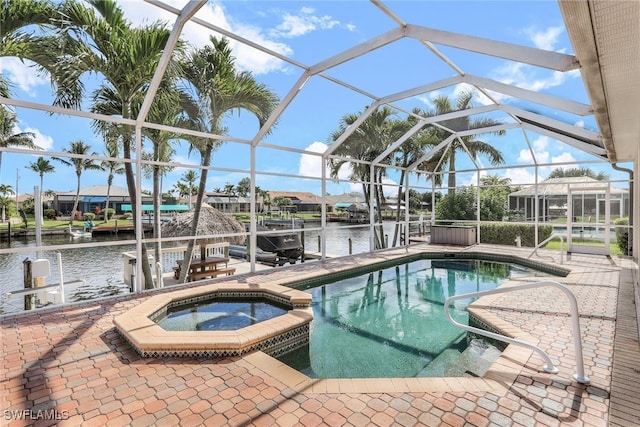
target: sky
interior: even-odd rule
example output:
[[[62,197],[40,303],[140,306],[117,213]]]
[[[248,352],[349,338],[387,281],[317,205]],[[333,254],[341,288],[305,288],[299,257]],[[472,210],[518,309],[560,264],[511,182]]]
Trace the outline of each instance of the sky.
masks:
[[[308,67],[396,28],[394,21],[369,1],[236,1],[210,1],[197,13],[197,18],[229,31],[291,59],[294,63],[288,63],[236,41],[231,41],[238,69],[250,72],[282,99],[294,88],[303,71],[297,64]],[[338,129],[343,115],[361,112],[372,102],[371,98],[315,75],[300,89],[273,129],[256,151],[256,185],[265,190],[321,192],[320,180],[305,177],[320,177],[322,168],[319,158],[308,153],[322,153],[331,143],[331,133]],[[573,51],[556,1],[388,1],[383,4],[406,23],[569,54]],[[326,75],[374,96],[381,97],[455,75],[455,71],[416,40],[405,38],[326,71]],[[482,135],[477,137],[501,150],[507,165],[522,167],[491,170],[487,173],[510,179],[513,184],[529,185],[535,182],[533,160],[547,165],[538,170],[542,180],[556,167],[588,167],[597,172],[603,170],[614,179],[627,178],[606,165],[586,163],[596,158],[563,143],[535,133],[510,130],[504,136]],[[467,73],[584,103],[589,103],[579,71],[561,73],[442,46],[436,46],[451,62]],[[19,122],[16,131],[34,132],[36,144],[48,151],[61,151],[73,141],[83,140],[100,156],[104,150],[101,138],[93,132],[91,120],[16,107]],[[0,58],[0,70],[12,83],[12,98],[47,105],[52,103],[52,89],[47,76],[38,75],[33,68],[15,58]],[[226,142],[213,154],[212,165],[220,169],[209,173],[207,191],[238,182],[249,175],[251,165],[249,145]],[[38,156],[5,152],[2,158],[0,181],[24,193],[39,185],[40,177],[28,167]],[[175,16],[141,0],[119,1],[126,17],[135,25],[145,25],[159,20],[170,24]],[[422,94],[396,103],[397,107],[409,111],[414,108],[430,110],[436,96],[454,97],[469,87],[453,86]],[[52,160],[56,172],[44,176],[44,190],[75,191],[76,177],[73,168]],[[251,140],[258,130],[257,120],[245,111],[228,116],[225,122],[229,136]],[[523,105],[493,93],[498,101],[551,115],[559,120],[597,131],[593,118],[549,111],[537,105]],[[193,46],[201,47],[207,43],[210,31],[199,25],[188,23],[181,36]],[[80,186],[106,185],[106,172],[84,171]],[[329,181],[326,192],[333,194],[362,190],[360,184]],[[183,143],[176,146],[175,162],[196,163],[200,160]],[[163,190],[168,191],[187,170],[178,166],[163,178]],[[457,184],[473,185],[478,175],[471,172],[458,174]],[[458,156],[457,170],[474,169],[472,161],[465,156]],[[412,176],[411,183],[423,192],[430,186],[424,177]],[[100,81],[99,76],[84,76],[87,88],[94,88]],[[398,171],[389,170],[386,179],[390,185],[399,181]],[[476,107],[489,102],[479,93],[473,100]],[[123,175],[117,175],[113,184],[126,187]],[[490,166],[486,159],[478,158],[479,167]],[[350,171],[343,167],[339,177],[348,178]],[[181,8],[185,0],[167,2]],[[151,189],[150,180],[144,180],[142,188]],[[394,193],[396,187],[388,186],[387,195]],[[398,119],[406,114],[398,111]],[[287,147],[284,151],[272,146]]]

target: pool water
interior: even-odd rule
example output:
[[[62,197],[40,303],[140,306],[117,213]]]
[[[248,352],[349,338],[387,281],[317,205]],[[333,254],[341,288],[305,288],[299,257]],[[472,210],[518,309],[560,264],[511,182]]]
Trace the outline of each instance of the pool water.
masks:
[[[287,313],[287,309],[262,300],[243,299],[237,300],[211,301],[178,306],[168,309],[166,315],[156,322],[164,329],[170,331],[224,331],[235,330],[261,322]]]
[[[311,326],[310,346],[282,356],[279,359],[312,378],[355,378],[445,376],[450,372],[457,370],[456,365],[469,345],[466,333],[448,322],[444,313],[444,301],[450,296],[466,293],[493,289],[510,278],[520,275],[529,276],[542,274],[514,264],[477,260],[431,260],[424,259],[314,287],[305,290],[311,293],[314,316]],[[451,317],[466,325],[469,317],[464,309],[472,300],[461,300],[455,303]],[[487,343],[474,340],[473,351],[480,354],[490,347]]]

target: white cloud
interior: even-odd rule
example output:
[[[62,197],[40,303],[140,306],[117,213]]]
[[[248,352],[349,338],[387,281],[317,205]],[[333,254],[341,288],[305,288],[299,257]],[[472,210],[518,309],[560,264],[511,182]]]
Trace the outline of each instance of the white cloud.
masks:
[[[541,151],[546,150],[549,145],[550,140],[549,137],[544,136],[540,136],[533,141],[533,147],[536,152],[540,152]]]
[[[301,154],[299,164],[298,173],[302,176],[317,177],[321,177],[322,171],[322,157],[310,154]],[[315,141],[305,148],[306,151],[318,153],[323,153],[329,146],[323,142]],[[338,171],[338,177],[341,179],[348,179],[351,173],[349,165],[345,165]],[[330,177],[330,169],[327,165],[326,170],[326,176]]]
[[[340,24],[340,22],[327,15],[321,16],[314,15],[315,9],[308,7],[303,7],[298,15],[293,15],[289,13],[284,14],[282,23],[273,30],[272,34],[277,37],[289,38],[296,37],[318,30],[324,30],[331,29]]]
[[[564,31],[563,27],[559,26],[557,27],[550,27],[546,29],[542,30],[538,30],[532,27],[525,29],[525,33],[529,36],[532,41],[537,48],[547,50],[553,50],[558,41],[559,37]]]
[[[7,79],[30,96],[35,96],[36,94],[35,88],[42,85],[49,85],[49,80],[36,72],[31,61],[25,60],[25,62],[13,57],[9,57],[0,59],[0,72],[6,75]]]
[[[320,177],[322,172],[322,157],[309,154],[301,154],[299,163],[298,174],[303,177]],[[386,197],[397,195],[397,182],[388,177],[383,177],[383,191]],[[326,143],[315,141],[305,148],[306,151],[321,153],[325,151],[328,147]],[[338,178],[341,180],[348,180],[351,175],[351,166],[345,163],[338,172]],[[362,183],[349,182],[349,191],[362,192]],[[326,175],[329,180],[330,170],[328,166],[326,169]],[[345,185],[342,182],[340,186]]]
[[[551,163],[572,163],[576,162],[576,160],[571,153],[567,152],[565,152],[551,158]]]
[[[224,9],[220,4],[208,3],[198,11],[195,17],[225,30],[231,31],[238,35],[283,55],[291,55],[293,51],[289,46],[265,35],[263,30],[255,26],[235,21],[227,15]],[[278,59],[239,42],[230,39],[230,45],[236,57],[236,64],[239,69],[249,71],[257,75],[286,69],[286,64]],[[177,16],[160,8],[145,4],[145,8],[141,8],[139,2],[121,1],[119,4],[132,24],[143,25],[158,21],[167,22],[171,28]],[[198,24],[190,22],[185,25],[181,37],[194,46],[201,47],[208,43],[210,35],[221,36]],[[181,8],[186,2],[173,0],[166,2],[176,8]]]
[[[52,137],[42,134],[38,129],[27,127],[24,132],[32,132],[35,136],[34,143],[45,150],[52,150],[54,142]]]
[[[12,131],[14,135],[25,132],[29,132],[34,134],[33,142],[38,146],[44,150],[51,150],[53,147],[54,141],[52,137],[44,134],[38,129],[30,127],[27,127],[23,129],[18,125],[15,125]]]
[[[511,168],[513,169],[508,169],[502,177],[504,178],[508,178],[511,180],[511,184],[516,185],[529,185],[535,182],[535,176],[531,171],[534,169],[524,168]]]

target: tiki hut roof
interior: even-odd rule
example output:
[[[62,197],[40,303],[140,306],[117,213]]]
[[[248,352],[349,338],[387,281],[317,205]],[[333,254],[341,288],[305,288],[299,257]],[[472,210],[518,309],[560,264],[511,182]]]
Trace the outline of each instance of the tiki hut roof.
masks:
[[[245,232],[245,227],[233,217],[222,212],[203,202],[200,214],[196,235],[201,236],[220,235]],[[162,236],[167,237],[173,237],[190,236],[195,210],[178,214],[168,222],[164,223],[162,227]],[[232,244],[241,244],[245,241],[245,236],[228,236],[226,237],[210,237],[203,240],[207,243],[214,243],[223,241],[227,241]],[[198,239],[200,243],[203,239]]]

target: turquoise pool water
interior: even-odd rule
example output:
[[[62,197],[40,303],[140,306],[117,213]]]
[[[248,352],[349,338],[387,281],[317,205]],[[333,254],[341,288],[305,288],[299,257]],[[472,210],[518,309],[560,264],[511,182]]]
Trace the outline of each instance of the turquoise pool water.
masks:
[[[442,376],[455,365],[468,346],[466,333],[450,324],[444,315],[444,302],[449,296],[492,289],[510,278],[521,276],[549,275],[514,264],[479,260],[431,260],[423,259],[305,289],[313,295],[312,306],[314,313],[309,346],[278,358],[312,378],[357,378]],[[466,324],[469,317],[464,309],[472,300],[457,301],[452,314],[455,319]],[[485,346],[475,343],[477,349]]]
[[[168,309],[166,315],[157,321],[158,325],[169,331],[226,331],[235,330],[261,322],[287,313],[288,308],[272,303],[257,299],[233,299],[229,298],[221,301],[217,300],[181,305]]]

